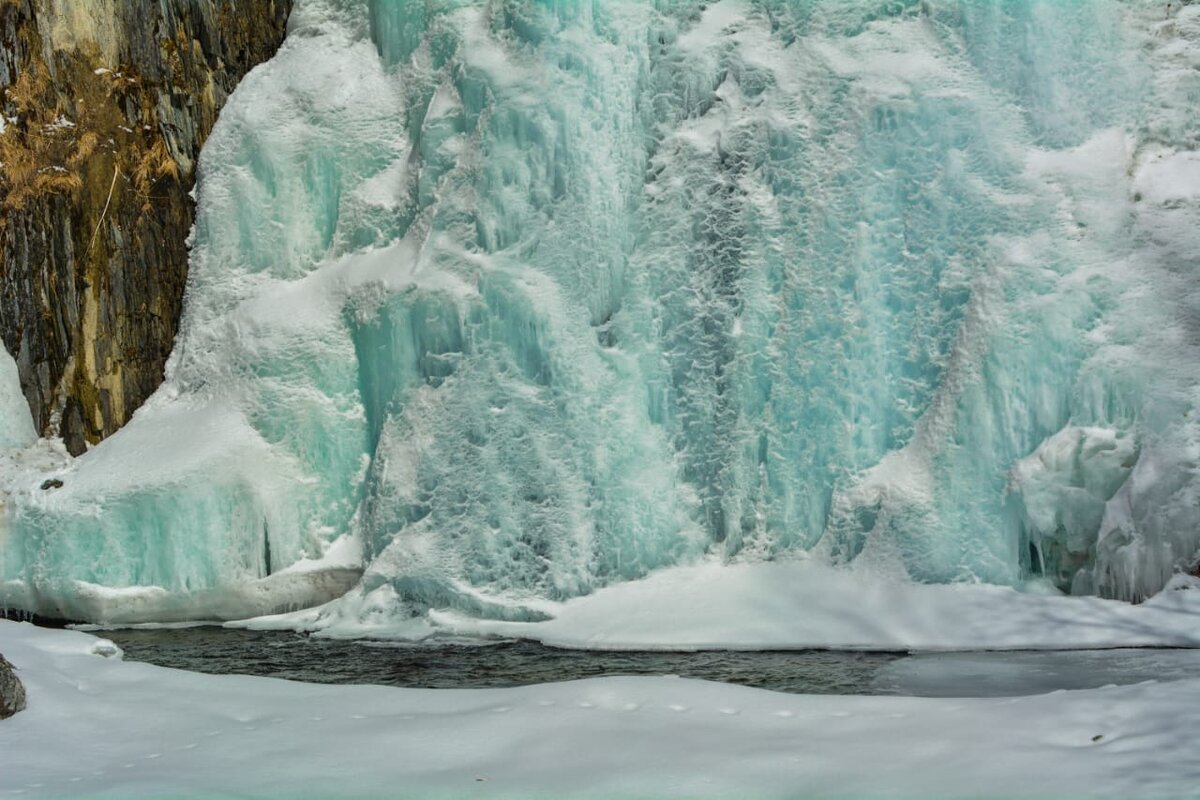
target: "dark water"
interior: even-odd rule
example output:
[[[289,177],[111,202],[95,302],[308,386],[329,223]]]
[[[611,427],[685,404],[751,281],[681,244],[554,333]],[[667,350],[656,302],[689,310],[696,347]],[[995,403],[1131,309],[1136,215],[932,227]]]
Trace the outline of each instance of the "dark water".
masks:
[[[824,651],[776,652],[713,651],[689,653],[567,651],[525,641],[422,645],[318,639],[291,633],[242,631],[214,628],[154,630],[116,630],[99,632],[123,648],[126,659],[203,672],[250,674],[321,683],[362,683],[425,688],[503,687],[613,675],[676,675],[802,693],[870,694],[870,682],[879,668],[901,656],[893,653],[843,653]]]
[[[285,632],[259,632],[200,627],[183,629],[102,631],[98,634],[113,640],[124,650],[126,659],[209,673],[257,675],[320,683],[353,683],[434,688],[503,687],[613,675],[676,675],[796,693],[833,694],[896,694],[930,696],[1010,696],[1156,680],[1200,679],[1200,650],[1129,649],[1093,651],[932,653],[924,654],[818,651],[710,651],[691,653],[570,651],[522,641],[421,644],[416,645],[318,639]]]

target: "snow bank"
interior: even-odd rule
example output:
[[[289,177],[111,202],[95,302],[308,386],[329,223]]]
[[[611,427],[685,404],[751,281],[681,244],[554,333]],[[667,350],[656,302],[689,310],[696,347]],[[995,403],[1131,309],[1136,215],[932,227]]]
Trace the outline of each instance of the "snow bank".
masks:
[[[620,584],[562,603],[540,603],[537,608],[549,618],[536,622],[483,620],[458,612],[437,609],[418,619],[398,619],[378,597],[351,595],[323,608],[232,623],[238,627],[309,630],[328,637],[418,639],[439,635],[485,635],[527,638],[553,646],[583,649],[685,650],[708,649],[873,649],[877,650],[1072,649],[1200,645],[1200,579],[1177,575],[1162,592],[1139,606],[1095,597],[1073,597],[981,584],[920,584],[865,568],[836,568],[811,559],[764,563],[709,563],[661,570],[642,580]]]
[[[89,635],[0,621],[0,647],[18,668],[28,688],[29,709],[0,725],[0,796],[33,797],[236,794],[240,796],[517,796],[522,797],[803,796],[1193,796],[1200,774],[1193,743],[1200,721],[1200,680],[999,699],[803,696],[674,678],[613,678],[495,690],[411,690],[382,687],[309,685],[262,678],[194,674],[97,656],[115,650]]]
[[[1200,646],[1200,580],[1181,576],[1159,595],[1141,606],[1094,598],[1019,593],[1011,588],[985,585],[921,585],[859,571],[831,569],[809,562],[725,565],[713,564],[664,571],[646,580],[619,585],[564,604],[553,620],[537,623],[509,623],[450,618],[443,621],[455,630],[522,636],[555,646],[602,649],[809,648],[898,649],[1052,649],[1143,646]]]

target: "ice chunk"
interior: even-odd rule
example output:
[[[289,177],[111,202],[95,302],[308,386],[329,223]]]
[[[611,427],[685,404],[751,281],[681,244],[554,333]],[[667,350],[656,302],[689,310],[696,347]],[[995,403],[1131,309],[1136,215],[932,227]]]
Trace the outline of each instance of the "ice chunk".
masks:
[[[1096,559],[1096,544],[1107,503],[1126,481],[1137,460],[1137,448],[1131,436],[1107,429],[1068,427],[1045,440],[1032,455],[1017,462],[1011,475],[1011,498],[1021,518],[1021,524],[1029,546],[1029,568],[1031,572],[1049,577],[1063,590],[1090,591],[1090,566]]]

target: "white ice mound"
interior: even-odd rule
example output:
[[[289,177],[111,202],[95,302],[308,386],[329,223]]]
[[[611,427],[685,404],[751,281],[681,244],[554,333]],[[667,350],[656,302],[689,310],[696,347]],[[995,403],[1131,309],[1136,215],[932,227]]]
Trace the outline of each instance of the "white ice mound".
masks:
[[[1178,575],[1162,592],[1140,606],[1101,598],[1028,594],[1006,587],[973,584],[918,585],[858,569],[833,569],[817,563],[802,561],[764,564],[708,564],[664,570],[645,579],[607,588],[562,604],[548,621],[528,623],[469,620],[453,614],[432,613],[433,630],[523,637],[560,647],[587,649],[679,650],[724,649],[1006,650],[1200,646],[1200,579]],[[327,633],[348,637],[354,629],[334,626]],[[357,635],[388,633],[363,627]]]

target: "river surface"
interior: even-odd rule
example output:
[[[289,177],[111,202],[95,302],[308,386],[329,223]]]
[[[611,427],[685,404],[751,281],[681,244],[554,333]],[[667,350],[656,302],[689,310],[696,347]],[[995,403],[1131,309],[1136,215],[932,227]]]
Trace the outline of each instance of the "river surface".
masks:
[[[321,683],[373,684],[432,688],[476,688],[512,686],[613,675],[671,675],[733,683],[786,692],[825,694],[893,694],[952,697],[1009,696],[1134,683],[1150,680],[1168,681],[1200,676],[1200,650],[1144,649],[1019,652],[898,653],[812,650],[788,651],[617,652],[562,650],[527,641],[465,641],[414,644],[321,639],[288,632],[261,632],[205,627],[99,631],[123,648],[126,659],[215,674],[247,674]]]

